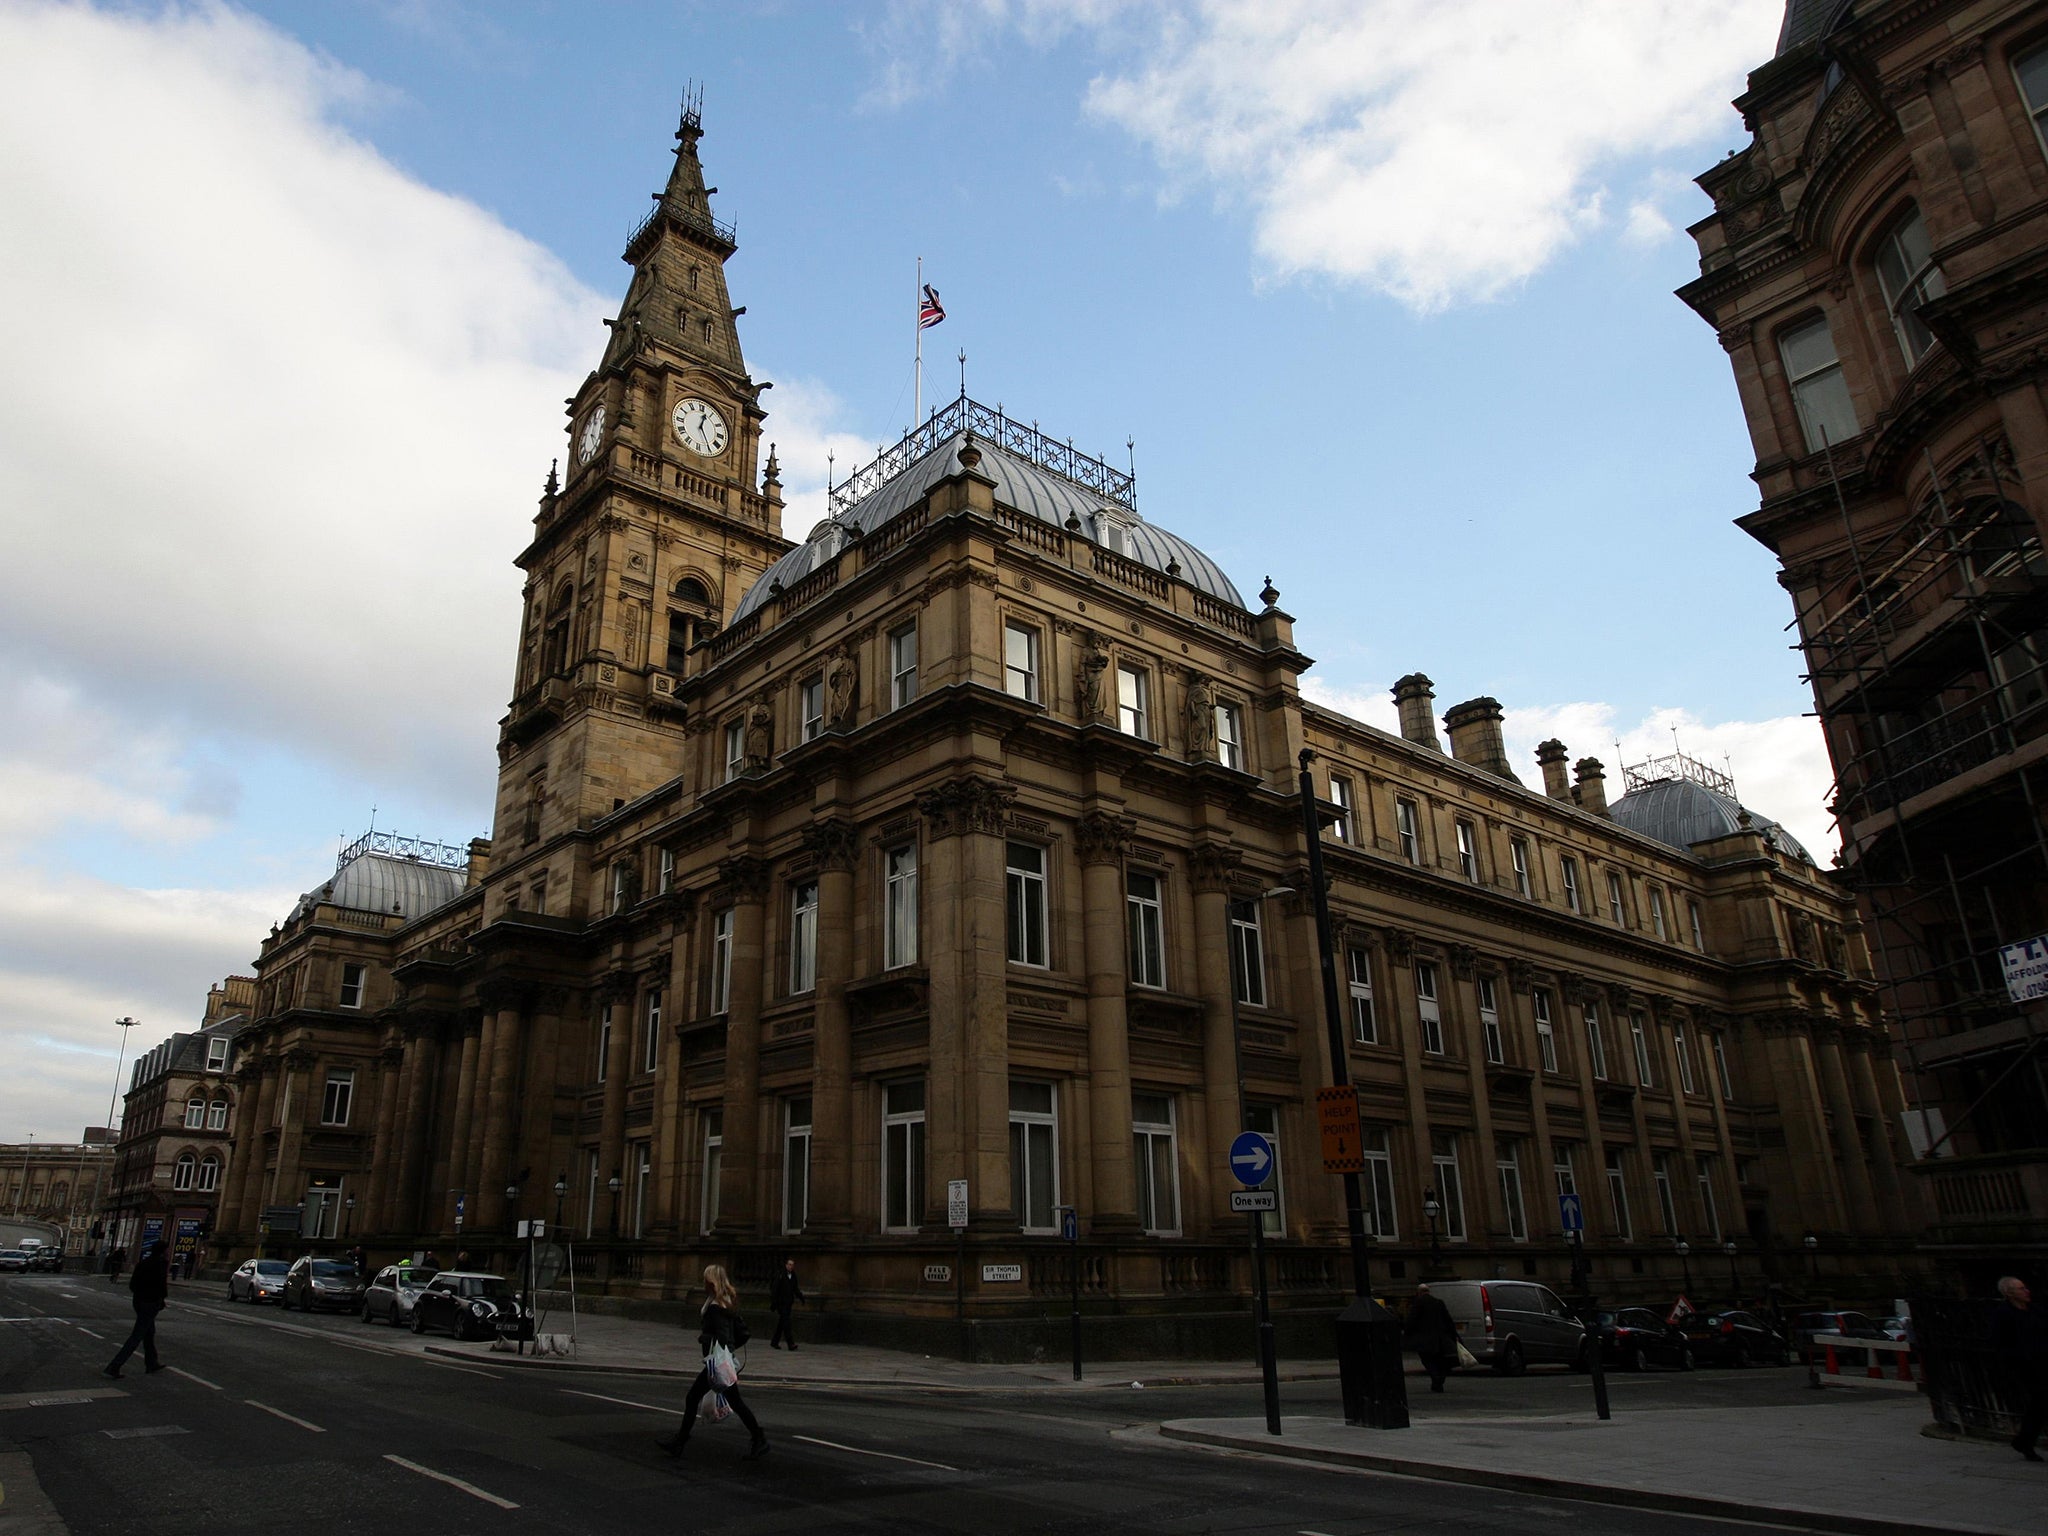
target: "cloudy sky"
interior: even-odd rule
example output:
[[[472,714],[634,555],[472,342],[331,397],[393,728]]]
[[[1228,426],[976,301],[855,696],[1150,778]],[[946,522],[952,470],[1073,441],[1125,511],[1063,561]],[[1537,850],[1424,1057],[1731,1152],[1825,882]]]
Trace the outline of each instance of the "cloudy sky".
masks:
[[[210,981],[249,968],[261,935],[369,823],[454,841],[487,833],[496,721],[510,686],[519,576],[511,564],[564,431],[562,400],[595,362],[627,274],[618,251],[665,177],[679,95],[703,87],[706,169],[742,242],[729,274],[751,369],[767,379],[797,537],[820,515],[828,451],[844,473],[910,421],[913,272],[920,255],[951,316],[928,336],[928,398],[969,390],[1115,461],[1134,438],[1142,512],[1211,550],[1246,591],[1273,577],[1327,700],[1391,725],[1390,682],[1427,670],[1443,705],[1484,692],[1503,699],[1519,760],[1546,734],[1612,762],[1683,746],[1732,767],[1744,796],[1827,855],[1826,763],[1783,628],[1789,614],[1768,555],[1729,524],[1754,504],[1750,454],[1723,352],[1670,292],[1697,271],[1684,226],[1708,210],[1689,178],[1743,142],[1730,99],[1774,45],[1780,0],[947,0],[849,5],[325,0],[256,6],[0,3],[0,720],[0,1140],[68,1140],[106,1115],[120,1016],[140,1018],[131,1048],[193,1024]]]

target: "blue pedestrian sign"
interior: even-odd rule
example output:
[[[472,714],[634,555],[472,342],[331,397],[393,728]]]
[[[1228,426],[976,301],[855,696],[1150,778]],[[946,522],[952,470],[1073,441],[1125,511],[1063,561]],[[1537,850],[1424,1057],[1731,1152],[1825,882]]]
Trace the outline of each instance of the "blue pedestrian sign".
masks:
[[[1561,1228],[1567,1234],[1584,1232],[1584,1221],[1581,1196],[1576,1193],[1561,1193],[1558,1198]]]
[[[1271,1143],[1262,1133],[1247,1131],[1239,1134],[1231,1145],[1229,1156],[1230,1172],[1247,1188],[1258,1188],[1270,1180],[1276,1161]]]
[[[1076,1209],[1071,1206],[1061,1207],[1061,1235],[1064,1240],[1071,1242],[1078,1241],[1078,1222]]]

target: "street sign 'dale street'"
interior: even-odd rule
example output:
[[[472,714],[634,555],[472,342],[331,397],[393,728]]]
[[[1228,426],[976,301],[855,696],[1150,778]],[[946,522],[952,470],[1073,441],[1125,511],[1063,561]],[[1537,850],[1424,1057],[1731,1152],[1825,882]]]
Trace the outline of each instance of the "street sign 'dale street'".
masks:
[[[1343,1085],[1321,1088],[1316,1092],[1322,1144],[1322,1159],[1326,1172],[1341,1174],[1363,1172],[1362,1132],[1355,1086]]]

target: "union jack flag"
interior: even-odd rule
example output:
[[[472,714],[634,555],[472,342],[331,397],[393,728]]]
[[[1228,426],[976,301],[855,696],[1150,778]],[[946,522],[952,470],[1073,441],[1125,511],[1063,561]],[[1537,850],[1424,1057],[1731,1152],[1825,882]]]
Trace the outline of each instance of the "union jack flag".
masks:
[[[928,284],[923,285],[918,317],[918,329],[920,330],[937,325],[945,319],[945,313],[935,288]]]

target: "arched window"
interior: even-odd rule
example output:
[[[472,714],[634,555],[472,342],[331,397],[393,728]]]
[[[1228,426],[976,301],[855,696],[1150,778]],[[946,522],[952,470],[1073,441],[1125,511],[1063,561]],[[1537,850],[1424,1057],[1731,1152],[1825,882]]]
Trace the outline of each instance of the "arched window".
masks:
[[[684,576],[675,583],[669,609],[665,669],[680,676],[687,670],[687,654],[690,646],[698,638],[701,625],[710,617],[713,605],[711,596],[705,585],[695,577]]]
[[[184,1123],[187,1128],[198,1128],[203,1127],[206,1109],[206,1100],[201,1096],[195,1095],[189,1099],[187,1103]]]
[[[1935,337],[1917,313],[1923,303],[1946,294],[1945,278],[1932,259],[1929,236],[1917,207],[1909,207],[1879,242],[1874,261],[1904,358],[1910,369],[1933,346]]]
[[[568,663],[569,633],[574,591],[570,582],[564,581],[557,589],[549,607],[544,632],[541,669],[544,676],[551,676],[566,670]]]
[[[197,1158],[189,1151],[179,1155],[174,1168],[173,1189],[180,1191],[190,1190],[193,1184]]]
[[[208,1130],[221,1130],[226,1129],[230,1103],[224,1098],[212,1100],[209,1107],[207,1125]]]
[[[215,1154],[209,1154],[199,1163],[198,1172],[197,1189],[201,1192],[211,1192],[217,1190],[222,1161]]]

